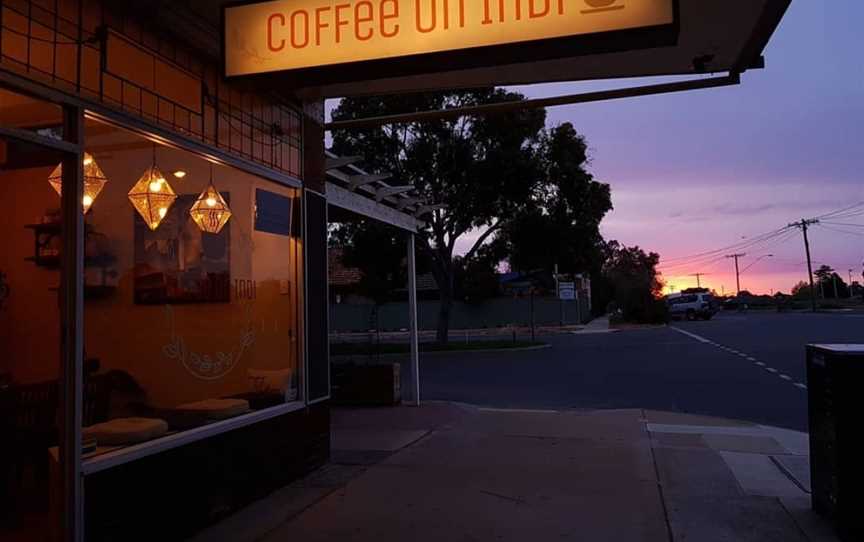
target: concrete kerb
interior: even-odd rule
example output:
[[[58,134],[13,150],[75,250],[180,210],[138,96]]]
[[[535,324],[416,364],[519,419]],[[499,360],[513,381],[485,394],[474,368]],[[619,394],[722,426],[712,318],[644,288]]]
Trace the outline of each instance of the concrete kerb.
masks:
[[[478,349],[453,350],[435,351],[420,351],[422,357],[452,354],[496,353],[519,352],[542,350],[552,348],[551,344],[536,345],[512,348]],[[331,360],[348,362],[354,360],[378,357],[392,359],[406,358],[410,355],[407,351],[403,353],[360,354],[353,355],[349,354],[341,355],[331,355]]]

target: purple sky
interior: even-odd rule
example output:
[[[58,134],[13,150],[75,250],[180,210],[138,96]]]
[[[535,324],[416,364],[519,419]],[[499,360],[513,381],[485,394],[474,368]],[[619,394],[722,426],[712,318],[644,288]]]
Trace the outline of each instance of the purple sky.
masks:
[[[571,121],[587,138],[592,151],[591,169],[597,178],[612,185],[615,209],[602,224],[605,237],[658,252],[667,260],[722,248],[777,229],[803,217],[817,216],[864,200],[864,50],[858,22],[864,21],[864,3],[859,0],[795,0],[766,51],[766,69],[745,72],[741,86],[549,109],[550,124]],[[777,238],[784,243],[749,247],[740,267],[747,267],[763,254],[773,253],[742,275],[742,287],[756,292],[785,291],[807,277],[801,235]],[[847,278],[849,268],[860,281],[864,259],[864,228],[831,226],[847,234],[818,227],[812,231],[813,258],[818,264],[827,263]],[[735,289],[733,262],[725,260],[683,266],[679,265],[665,269],[666,281],[679,289],[696,285],[691,273],[709,273],[702,283],[725,293]],[[555,84],[516,88],[530,97],[553,96],[598,88],[597,84]],[[843,221],[864,224],[864,214]],[[470,235],[459,244],[463,250],[473,242]],[[631,83],[616,81],[615,86]]]
[[[675,258],[721,248],[781,227],[800,218],[820,215],[864,200],[864,40],[855,21],[864,21],[864,3],[859,0],[796,0],[766,51],[766,69],[745,73],[742,86],[549,109],[550,123],[570,121],[588,138],[593,157],[592,170],[598,179],[612,184],[615,209],[602,225],[605,236],[661,253],[664,258]],[[758,291],[787,290],[807,276],[800,234],[777,246],[753,247],[741,267],[749,265],[758,255],[774,253],[742,276],[742,287]],[[845,277],[851,267],[860,281],[864,258],[864,228],[846,227],[852,234],[816,228],[812,233],[814,259],[831,265]],[[732,261],[721,261],[703,265],[683,265],[667,269],[667,280],[678,288],[696,285],[690,273],[707,272],[702,284],[728,292],[735,288]],[[580,91],[580,86],[562,84],[518,88],[532,98]],[[864,224],[864,215],[842,221]]]

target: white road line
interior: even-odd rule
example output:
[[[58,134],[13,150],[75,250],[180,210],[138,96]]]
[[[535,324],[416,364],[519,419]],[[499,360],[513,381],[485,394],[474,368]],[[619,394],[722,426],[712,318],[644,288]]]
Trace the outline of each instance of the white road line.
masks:
[[[674,326],[670,326],[670,330],[671,329],[685,335],[698,341],[704,344],[709,344],[712,342],[705,338],[695,334]]]
[[[726,346],[721,345],[715,342],[698,335],[674,326],[670,326],[671,329],[707,345],[716,347],[731,354],[737,355],[752,362],[757,366],[764,368],[768,373],[777,374],[783,380],[791,382],[798,388],[806,390],[806,385],[799,383],[794,383],[792,377],[784,373],[780,373],[777,369],[768,366],[763,362],[759,361],[754,357]]]

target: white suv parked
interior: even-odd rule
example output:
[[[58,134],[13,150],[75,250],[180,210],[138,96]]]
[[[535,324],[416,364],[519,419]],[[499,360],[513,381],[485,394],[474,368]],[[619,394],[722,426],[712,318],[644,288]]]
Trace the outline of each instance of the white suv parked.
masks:
[[[688,320],[693,320],[700,319],[709,320],[717,313],[717,304],[714,296],[707,292],[705,293],[683,293],[671,294],[666,297],[671,317],[682,317]]]

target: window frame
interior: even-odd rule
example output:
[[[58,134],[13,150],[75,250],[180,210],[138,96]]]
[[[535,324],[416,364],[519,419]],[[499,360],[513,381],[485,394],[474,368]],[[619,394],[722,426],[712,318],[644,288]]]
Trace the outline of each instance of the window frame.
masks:
[[[61,382],[63,402],[60,432],[63,437],[58,451],[62,460],[61,496],[63,507],[60,519],[64,540],[78,541],[83,539],[84,523],[84,476],[99,472],[306,408],[310,405],[307,388],[308,360],[306,341],[307,320],[306,285],[308,281],[305,249],[307,233],[303,217],[294,217],[301,220],[300,237],[302,257],[298,263],[301,277],[298,281],[298,394],[296,400],[132,446],[126,447],[85,459],[81,458],[83,400],[84,298],[83,290],[84,240],[84,216],[78,203],[83,195],[83,155],[86,144],[83,125],[88,118],[131,131],[167,146],[186,151],[268,181],[297,190],[300,208],[305,210],[305,195],[302,180],[235,156],[220,149],[203,144],[128,115],[69,95],[0,69],[0,89],[56,104],[62,108],[64,127],[63,140],[50,138],[31,131],[0,125],[0,136],[16,139],[69,153],[79,167],[64,169],[64,181],[69,180],[74,190],[64,190],[61,202],[63,221],[73,220],[76,227],[65,228],[66,243],[76,249],[67,252],[60,279],[75,284],[62,297],[61,320],[64,343],[70,346],[61,350]],[[301,155],[304,147],[301,140]]]

